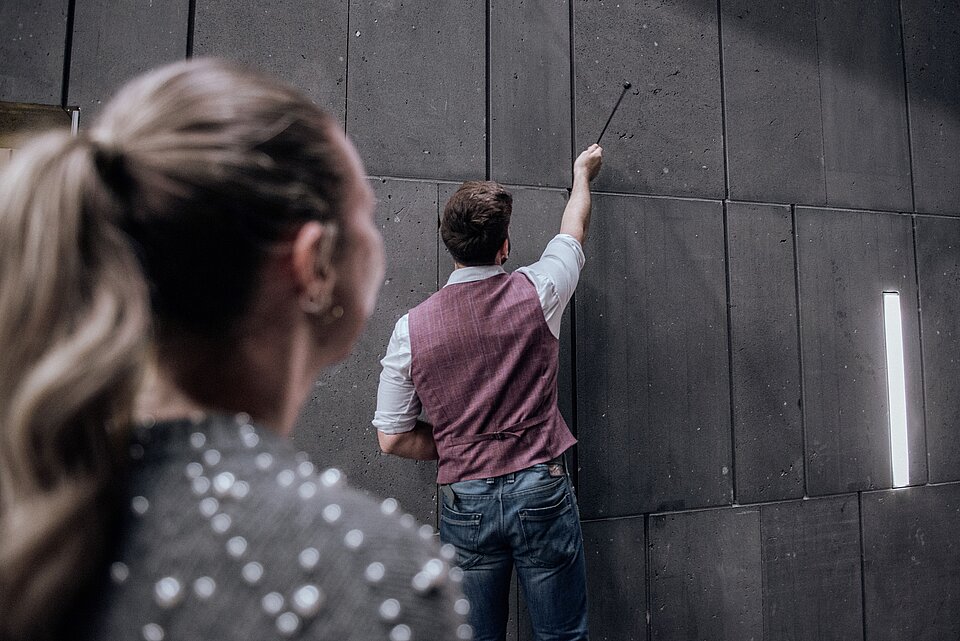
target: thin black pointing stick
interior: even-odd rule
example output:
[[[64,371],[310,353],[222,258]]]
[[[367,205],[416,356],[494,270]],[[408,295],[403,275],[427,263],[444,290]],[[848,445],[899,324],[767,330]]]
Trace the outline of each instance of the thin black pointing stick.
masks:
[[[624,82],[622,90],[620,95],[610,115],[599,136],[596,144],[600,145],[599,144],[602,138],[602,137],[610,123],[626,92],[632,86],[630,82]]]

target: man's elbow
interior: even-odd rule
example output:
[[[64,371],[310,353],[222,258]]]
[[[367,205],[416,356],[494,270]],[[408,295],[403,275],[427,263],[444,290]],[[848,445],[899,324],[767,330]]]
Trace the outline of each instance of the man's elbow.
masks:
[[[398,439],[392,435],[387,434],[378,430],[377,434],[378,436],[378,443],[381,450],[384,454],[390,454],[395,455],[396,453]]]
[[[581,226],[568,226],[560,228],[560,233],[568,235],[574,238],[581,246],[585,243],[586,235],[586,230]]]

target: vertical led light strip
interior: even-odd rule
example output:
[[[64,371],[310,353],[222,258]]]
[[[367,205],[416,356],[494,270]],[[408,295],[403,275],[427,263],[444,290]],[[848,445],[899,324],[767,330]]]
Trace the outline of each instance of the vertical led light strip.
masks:
[[[900,301],[898,292],[883,292],[883,298],[889,419],[893,487],[902,487],[909,485],[909,469],[905,372]]]

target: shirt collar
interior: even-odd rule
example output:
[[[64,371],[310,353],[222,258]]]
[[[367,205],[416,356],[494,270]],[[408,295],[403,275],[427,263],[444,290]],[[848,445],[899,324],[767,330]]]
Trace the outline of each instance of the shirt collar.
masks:
[[[482,266],[476,266],[464,267],[454,270],[450,276],[445,286],[455,284],[477,281],[501,274],[506,273],[502,266],[498,265],[486,265]]]

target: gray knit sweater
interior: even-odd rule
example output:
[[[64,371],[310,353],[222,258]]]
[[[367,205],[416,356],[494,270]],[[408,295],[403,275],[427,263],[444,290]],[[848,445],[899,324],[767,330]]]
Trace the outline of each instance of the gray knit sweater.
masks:
[[[245,415],[234,417],[215,416],[198,421],[167,422],[139,430],[130,451],[133,461],[127,517],[122,529],[119,551],[109,568],[110,577],[88,619],[90,639],[134,641],[305,639],[411,641],[470,639],[471,631],[464,617],[469,608],[458,587],[459,570],[449,566],[452,550],[438,548],[429,526],[418,527],[393,499],[378,502],[343,485],[336,470],[318,471],[284,439],[251,424]]]

